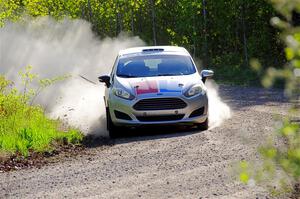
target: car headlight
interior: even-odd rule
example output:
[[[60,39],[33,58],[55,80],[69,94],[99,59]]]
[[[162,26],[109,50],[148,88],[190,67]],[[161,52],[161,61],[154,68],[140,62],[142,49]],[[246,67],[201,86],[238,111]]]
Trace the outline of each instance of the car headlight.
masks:
[[[205,93],[205,91],[202,86],[203,85],[197,84],[193,86],[184,94],[186,97],[190,97],[200,94],[204,95]]]
[[[123,89],[119,88],[115,88],[114,90],[114,94],[119,97],[125,99],[130,100],[134,99],[134,96],[132,95],[128,92]]]

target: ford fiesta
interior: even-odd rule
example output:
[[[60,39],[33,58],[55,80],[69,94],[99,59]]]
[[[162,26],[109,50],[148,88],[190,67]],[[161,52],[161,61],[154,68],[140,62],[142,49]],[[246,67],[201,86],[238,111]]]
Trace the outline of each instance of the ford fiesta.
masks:
[[[133,127],[147,125],[193,124],[200,129],[204,130],[208,128],[208,99],[206,93],[206,88],[204,84],[206,79],[213,76],[213,71],[209,70],[204,70],[199,74],[192,58],[186,49],[181,47],[161,46],[155,47],[146,47],[132,48],[120,51],[117,57],[110,76],[100,76],[98,81],[106,83],[105,99],[107,122],[107,128],[111,137],[115,137],[121,132],[120,127]]]

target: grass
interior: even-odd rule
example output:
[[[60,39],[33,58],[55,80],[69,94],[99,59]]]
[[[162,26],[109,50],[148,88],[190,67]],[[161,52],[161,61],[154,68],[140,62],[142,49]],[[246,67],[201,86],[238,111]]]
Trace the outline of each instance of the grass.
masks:
[[[249,67],[245,64],[243,59],[243,55],[234,53],[228,53],[221,56],[217,56],[212,59],[210,68],[214,70],[215,74],[214,79],[219,83],[231,85],[248,86],[263,87],[262,81],[265,77],[267,66],[274,64],[269,60],[265,60],[261,63],[257,63],[255,59],[250,59]],[[284,80],[275,80],[273,87],[278,88],[284,88]],[[284,62],[280,64],[284,65]]]
[[[260,86],[261,84],[261,79],[260,75],[256,72],[252,70],[253,69],[249,66],[245,66],[242,55],[237,54],[233,53],[228,53],[221,56],[217,56],[211,60],[211,64],[213,71],[214,69],[215,74],[214,78],[217,82],[231,85],[252,86]]]
[[[29,99],[26,95],[22,94],[12,87],[12,84],[2,76],[0,76],[0,153],[4,154],[17,155],[28,157],[31,152],[48,152],[52,151],[57,143],[66,144],[79,144],[83,138],[82,134],[77,129],[69,129],[65,131],[60,130],[61,125],[59,121],[50,119],[46,117],[42,107],[29,105]]]
[[[219,83],[229,85],[245,86],[264,87],[261,80],[265,77],[264,76],[257,73],[252,70],[248,67],[249,68],[244,68],[232,66],[226,66],[228,67],[223,66],[225,67],[213,67],[212,70],[214,70],[215,74],[213,78],[217,83]],[[274,88],[283,89],[285,84],[284,80],[280,79],[275,79],[272,87]]]
[[[213,67],[215,74],[214,78],[217,82],[231,85],[250,86],[261,86],[261,81],[259,75],[254,72],[249,68],[244,68],[232,66],[226,66],[222,67]]]

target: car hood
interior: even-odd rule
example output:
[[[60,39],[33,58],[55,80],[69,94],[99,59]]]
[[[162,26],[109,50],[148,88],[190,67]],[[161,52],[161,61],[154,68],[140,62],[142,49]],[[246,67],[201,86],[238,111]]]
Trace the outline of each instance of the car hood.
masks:
[[[196,84],[202,84],[204,88],[204,86],[201,80],[201,76],[198,73],[190,75],[174,76],[149,77],[135,78],[123,78],[117,77],[118,86],[124,87],[126,90],[130,91],[133,95],[137,96],[154,95],[154,96],[166,94],[171,95],[180,95],[183,93],[193,85]]]

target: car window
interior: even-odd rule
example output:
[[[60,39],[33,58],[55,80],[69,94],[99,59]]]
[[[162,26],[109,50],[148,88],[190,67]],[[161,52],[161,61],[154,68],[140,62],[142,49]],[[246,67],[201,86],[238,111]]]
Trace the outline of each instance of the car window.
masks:
[[[117,68],[117,76],[124,77],[142,77],[163,76],[168,76],[187,75],[195,73],[196,71],[194,64],[189,56],[177,55],[153,55],[149,56],[144,56],[126,57],[120,59]]]

